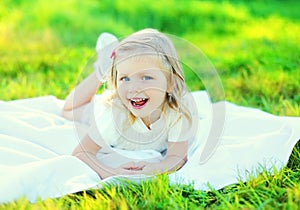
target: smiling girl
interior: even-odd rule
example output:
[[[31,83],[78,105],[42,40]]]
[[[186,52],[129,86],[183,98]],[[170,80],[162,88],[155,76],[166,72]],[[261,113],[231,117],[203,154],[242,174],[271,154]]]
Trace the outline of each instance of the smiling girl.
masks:
[[[94,66],[95,71],[77,86],[67,97],[63,111],[63,115],[68,119],[87,123],[89,128],[79,144],[74,150],[73,154],[94,169],[102,179],[116,175],[120,175],[170,173],[179,169],[187,162],[187,153],[189,141],[193,138],[195,128],[191,111],[182,103],[187,95],[182,68],[180,64],[173,44],[164,34],[152,29],[145,29],[128,36],[119,43],[115,37],[106,33],[101,35],[98,40],[97,49],[99,56]],[[94,100],[97,90],[108,77],[109,97],[102,95],[101,100]],[[91,114],[92,107],[96,110],[95,115]]]

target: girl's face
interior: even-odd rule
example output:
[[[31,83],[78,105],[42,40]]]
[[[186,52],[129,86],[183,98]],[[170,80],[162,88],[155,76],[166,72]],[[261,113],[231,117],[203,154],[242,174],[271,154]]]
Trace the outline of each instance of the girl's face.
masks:
[[[139,56],[135,57],[129,58],[121,62],[116,65],[117,75],[117,91],[120,98],[122,102],[130,111],[134,116],[139,117],[143,120],[146,125],[149,125],[159,118],[162,111],[162,108],[165,101],[168,87],[167,83],[167,79],[165,75],[162,70],[158,56]]]

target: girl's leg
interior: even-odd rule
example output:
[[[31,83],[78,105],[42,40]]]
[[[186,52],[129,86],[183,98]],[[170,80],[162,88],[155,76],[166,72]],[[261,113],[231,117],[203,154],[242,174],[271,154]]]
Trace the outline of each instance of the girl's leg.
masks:
[[[99,87],[102,83],[97,79],[94,72],[91,74],[77,86],[75,87],[67,97],[62,111],[62,116],[70,120],[80,121],[80,122],[84,121],[84,112],[90,104],[92,100],[92,99],[97,92]]]
[[[89,103],[90,105],[92,99],[97,92],[99,88],[102,84],[104,80],[105,74],[109,72],[102,72],[108,70],[110,65],[112,64],[112,60],[110,56],[115,46],[118,42],[117,38],[113,35],[108,33],[102,33],[98,38],[96,46],[96,50],[98,55],[98,60],[94,64],[94,72],[92,73],[86,78],[77,86],[71,92],[67,97],[62,111],[62,114],[66,119],[78,121],[84,121],[85,115],[84,111]]]

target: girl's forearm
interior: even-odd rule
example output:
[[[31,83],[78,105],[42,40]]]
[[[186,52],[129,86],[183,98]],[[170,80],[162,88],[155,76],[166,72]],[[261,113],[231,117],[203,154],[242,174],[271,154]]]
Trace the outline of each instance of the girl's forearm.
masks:
[[[173,156],[169,156],[164,159],[161,163],[161,167],[166,169],[166,172],[171,173],[172,173],[179,169],[186,163],[187,159],[185,158],[179,157],[181,156],[171,155]]]
[[[78,85],[73,89],[67,97],[63,108],[64,111],[70,111],[83,105],[90,102],[93,97],[97,92],[99,88],[102,83],[98,80],[95,74],[95,72],[93,72]]]

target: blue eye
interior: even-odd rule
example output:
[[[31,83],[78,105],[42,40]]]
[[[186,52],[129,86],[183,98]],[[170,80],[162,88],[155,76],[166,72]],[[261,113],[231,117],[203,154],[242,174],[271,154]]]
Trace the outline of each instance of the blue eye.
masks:
[[[120,78],[120,81],[129,81],[129,78],[127,77],[124,77]]]
[[[143,76],[143,80],[151,80],[152,78],[153,77],[147,76]]]

